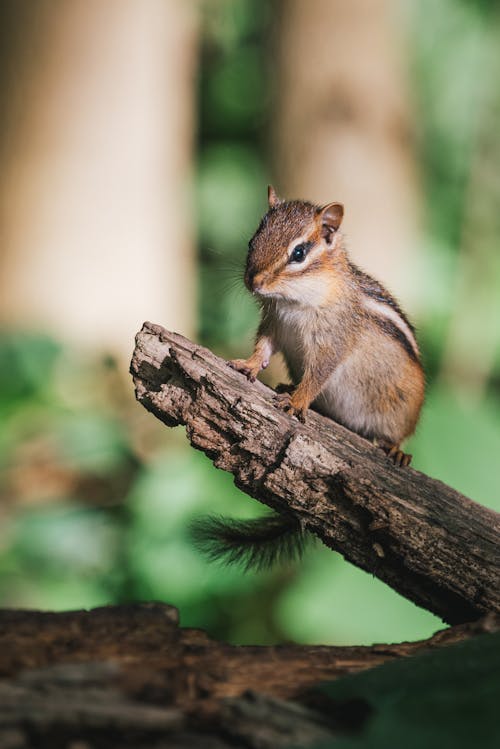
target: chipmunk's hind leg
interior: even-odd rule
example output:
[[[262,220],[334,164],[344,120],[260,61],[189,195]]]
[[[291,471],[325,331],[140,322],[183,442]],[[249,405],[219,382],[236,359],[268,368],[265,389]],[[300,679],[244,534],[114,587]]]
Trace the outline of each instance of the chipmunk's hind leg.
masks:
[[[412,459],[412,454],[407,454],[400,450],[398,444],[390,443],[389,441],[375,440],[374,444],[385,452],[388,458],[396,465],[403,467],[409,466]]]

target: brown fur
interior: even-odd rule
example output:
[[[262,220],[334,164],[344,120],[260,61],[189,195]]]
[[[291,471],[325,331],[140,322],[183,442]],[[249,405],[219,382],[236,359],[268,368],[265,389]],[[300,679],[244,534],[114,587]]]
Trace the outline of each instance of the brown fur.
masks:
[[[365,437],[375,440],[400,464],[407,464],[407,457],[398,448],[399,444],[414,431],[424,398],[424,377],[413,329],[398,304],[382,285],[350,262],[339,229],[344,209],[336,202],[324,208],[302,201],[282,202],[273,190],[270,194],[270,207],[250,242],[245,277],[246,286],[259,297],[262,307],[262,316],[254,352],[248,360],[236,360],[232,365],[253,379],[267,364],[271,355],[279,350],[283,353],[295,391],[277,396],[277,405],[302,419],[310,405]],[[307,243],[308,252],[302,262],[293,262],[293,249]]]

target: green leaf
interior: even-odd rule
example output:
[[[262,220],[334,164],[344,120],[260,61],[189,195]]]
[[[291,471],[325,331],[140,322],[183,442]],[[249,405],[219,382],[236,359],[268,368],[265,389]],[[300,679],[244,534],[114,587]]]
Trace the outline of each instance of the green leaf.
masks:
[[[321,689],[339,705],[359,707],[360,733],[317,745],[316,749],[352,749],[359,747],[370,749],[465,749],[476,747],[487,749],[498,747],[498,712],[500,704],[500,633],[481,636],[469,641],[434,652],[385,664],[377,668],[324,685]]]

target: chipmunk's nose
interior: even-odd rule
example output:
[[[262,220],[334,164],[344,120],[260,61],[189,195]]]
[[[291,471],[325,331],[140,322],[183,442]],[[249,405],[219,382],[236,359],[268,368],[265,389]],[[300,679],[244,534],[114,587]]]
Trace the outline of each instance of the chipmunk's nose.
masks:
[[[248,268],[245,273],[245,284],[251,292],[258,291],[260,286],[262,282],[262,276],[252,269]]]
[[[245,273],[244,280],[245,284],[249,291],[253,291],[253,285],[255,276],[255,272],[251,269],[247,268]]]
[[[246,286],[249,291],[254,292],[258,292],[260,291],[264,281],[264,273],[257,271],[253,265],[247,265],[245,272],[244,281]]]

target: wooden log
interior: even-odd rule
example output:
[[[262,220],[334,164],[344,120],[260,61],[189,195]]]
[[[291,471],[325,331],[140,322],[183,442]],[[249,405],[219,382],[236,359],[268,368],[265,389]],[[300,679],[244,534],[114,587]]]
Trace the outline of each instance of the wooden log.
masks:
[[[304,527],[351,562],[380,578],[401,594],[452,624],[474,620],[488,612],[500,613],[500,515],[476,503],[450,487],[415,470],[393,466],[380,451],[364,439],[311,410],[305,425],[277,409],[272,400],[273,391],[258,381],[252,384],[210,351],[159,326],[146,322],[137,336],[131,367],[138,402],[169,426],[184,425],[192,446],[205,452],[218,467],[231,472],[239,489],[278,511],[294,515]]]
[[[361,728],[364,713],[345,716],[344,706],[327,702],[324,711],[309,690],[321,683],[398,659],[430,651],[500,629],[500,617],[491,614],[477,622],[451,627],[424,641],[367,647],[272,646],[268,647],[234,646],[212,640],[202,631],[179,627],[177,610],[165,604],[138,604],[60,613],[19,610],[0,610],[0,746],[7,749],[46,749],[56,746],[82,746],[173,747],[201,746],[213,749],[244,746],[271,749],[292,745],[309,746],[355,726]]]

